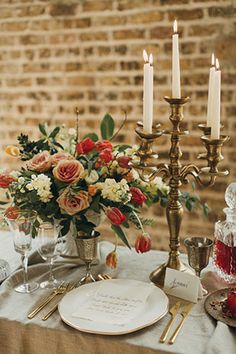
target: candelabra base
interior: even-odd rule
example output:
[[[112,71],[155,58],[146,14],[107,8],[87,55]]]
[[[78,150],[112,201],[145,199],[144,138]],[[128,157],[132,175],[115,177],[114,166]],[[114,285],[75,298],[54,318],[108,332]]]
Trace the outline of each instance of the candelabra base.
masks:
[[[164,285],[164,281],[166,272],[166,268],[171,268],[182,272],[186,272],[191,274],[195,274],[194,273],[192,270],[179,260],[178,260],[177,264],[171,265],[169,261],[161,265],[151,273],[149,277],[152,282],[157,286],[162,288]]]

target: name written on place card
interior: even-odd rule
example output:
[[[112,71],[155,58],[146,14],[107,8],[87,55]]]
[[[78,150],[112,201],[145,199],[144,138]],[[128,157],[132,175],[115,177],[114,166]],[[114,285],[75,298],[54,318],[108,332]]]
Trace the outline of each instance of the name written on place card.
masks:
[[[188,273],[181,272],[173,269],[167,268],[166,271],[165,281],[164,285],[164,289],[167,294],[175,296],[183,299],[189,301],[196,303],[198,298],[201,294],[201,290],[200,281],[198,277],[194,275],[192,275]]]

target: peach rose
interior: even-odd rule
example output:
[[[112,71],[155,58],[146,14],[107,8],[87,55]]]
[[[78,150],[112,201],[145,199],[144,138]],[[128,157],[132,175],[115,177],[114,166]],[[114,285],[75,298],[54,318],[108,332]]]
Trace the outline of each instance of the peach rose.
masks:
[[[80,191],[75,195],[71,195],[68,189],[67,189],[58,197],[57,201],[59,206],[62,210],[63,211],[70,215],[73,215],[89,207],[89,197],[87,192],[85,191]]]
[[[5,152],[9,155],[14,157],[18,157],[20,154],[20,149],[18,147],[11,145],[10,145],[6,147]]]
[[[31,170],[33,170],[41,173],[46,171],[50,169],[51,165],[51,156],[49,152],[48,151],[44,151],[40,153],[39,153],[32,158],[28,163],[28,168]]]
[[[71,154],[67,153],[62,151],[63,152],[59,152],[51,156],[51,164],[54,166],[58,164],[61,160],[73,160],[74,158]]]
[[[84,171],[83,165],[77,160],[61,160],[53,170],[53,174],[55,178],[63,182],[68,183],[72,183],[80,179]]]

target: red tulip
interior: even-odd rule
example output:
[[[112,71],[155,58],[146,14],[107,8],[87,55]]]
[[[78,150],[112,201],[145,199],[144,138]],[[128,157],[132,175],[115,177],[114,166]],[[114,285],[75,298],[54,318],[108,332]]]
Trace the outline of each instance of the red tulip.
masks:
[[[108,218],[111,222],[111,223],[115,225],[119,225],[121,224],[126,220],[126,216],[117,208],[116,207],[112,207],[107,209],[106,214]]]
[[[129,165],[130,160],[131,162],[131,157],[126,156],[122,156],[117,159],[118,163],[121,168],[130,169],[131,167]]]
[[[142,233],[142,234],[138,236],[135,242],[135,249],[137,253],[141,253],[148,252],[150,250],[151,246],[151,240],[150,236],[146,233]]]
[[[77,154],[86,154],[90,152],[94,149],[95,145],[95,142],[90,138],[88,137],[86,138],[76,145],[76,150]]]
[[[131,199],[134,203],[138,205],[142,205],[143,203],[144,202],[145,202],[147,198],[139,188],[135,187],[131,187],[130,189],[131,195],[132,193],[132,197]]]
[[[118,256],[116,252],[117,251],[113,251],[109,253],[106,258],[106,265],[111,268],[113,268],[113,269],[117,267],[118,260]]]

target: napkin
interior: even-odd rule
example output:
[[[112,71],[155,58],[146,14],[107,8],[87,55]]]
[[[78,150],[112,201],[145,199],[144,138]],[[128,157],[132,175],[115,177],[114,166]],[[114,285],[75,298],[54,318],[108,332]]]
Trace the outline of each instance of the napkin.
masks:
[[[96,284],[96,291],[89,293],[85,301],[80,308],[76,309],[74,313],[74,317],[78,317],[84,319],[92,321],[122,325],[131,320],[144,310],[146,302],[152,290],[153,286],[149,284],[142,283],[142,282],[130,285],[125,283],[117,284],[113,279]]]

